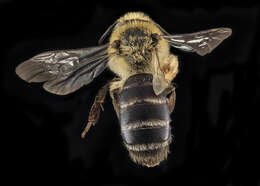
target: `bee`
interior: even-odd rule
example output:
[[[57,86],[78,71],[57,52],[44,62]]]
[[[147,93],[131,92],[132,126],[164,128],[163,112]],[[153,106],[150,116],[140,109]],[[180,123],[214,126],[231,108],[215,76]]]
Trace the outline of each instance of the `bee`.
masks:
[[[43,87],[46,91],[59,95],[67,95],[90,83],[108,67],[115,74],[115,78],[111,80],[98,91],[88,117],[88,122],[81,135],[83,139],[90,128],[90,127],[96,124],[99,118],[107,92],[109,91],[114,109],[120,122],[120,128],[124,146],[126,147],[133,162],[148,167],[153,167],[158,165],[167,158],[172,137],[170,124],[171,120],[170,115],[174,109],[176,97],[175,88],[174,84],[172,83],[178,72],[179,61],[176,55],[170,53],[170,46],[186,52],[194,52],[201,56],[208,54],[213,50],[225,39],[231,35],[232,31],[230,28],[216,28],[193,33],[181,34],[170,34],[150,18],[147,14],[140,12],[129,12],[122,16],[111,25],[101,37],[98,46],[78,49],[49,51],[41,53],[22,63],[16,68],[16,72],[19,77],[27,82],[44,82]],[[110,35],[109,42],[105,44],[102,43]]]

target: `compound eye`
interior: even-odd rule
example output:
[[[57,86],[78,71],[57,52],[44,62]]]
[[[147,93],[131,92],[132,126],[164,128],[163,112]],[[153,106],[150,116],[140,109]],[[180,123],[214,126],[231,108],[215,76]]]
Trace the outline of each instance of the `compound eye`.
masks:
[[[157,41],[161,38],[160,37],[158,34],[154,33],[152,34],[151,35],[152,41],[152,45],[154,46],[159,42]]]
[[[115,40],[112,44],[112,46],[110,47],[117,49],[121,48],[120,47],[120,40]]]

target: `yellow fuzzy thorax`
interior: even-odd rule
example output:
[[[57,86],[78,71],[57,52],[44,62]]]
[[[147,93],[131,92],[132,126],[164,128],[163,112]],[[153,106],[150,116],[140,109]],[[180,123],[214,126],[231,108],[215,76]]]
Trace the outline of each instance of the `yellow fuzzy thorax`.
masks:
[[[144,65],[143,68],[137,70],[133,68],[130,63],[122,54],[118,54],[118,49],[115,47],[113,47],[114,41],[120,40],[123,44],[125,40],[124,33],[129,29],[137,28],[145,33],[146,37],[148,37],[152,34],[164,35],[164,34],[160,27],[151,19],[145,14],[141,12],[131,12],[127,13],[116,21],[116,24],[113,29],[109,40],[108,51],[109,56],[109,60],[108,65],[110,70],[116,74],[121,80],[114,84],[110,89],[115,89],[123,86],[124,81],[128,79],[128,77],[137,73],[146,73],[153,74],[153,67],[155,63],[155,53],[152,53],[152,58],[149,64]],[[163,63],[167,59],[169,55],[169,48],[170,48],[169,44],[165,39],[161,38],[158,42],[156,46],[158,57],[159,63]],[[144,39],[143,48],[141,49],[152,47],[147,45],[151,44],[149,38]],[[128,37],[130,38],[133,37],[133,41],[135,39],[133,35]],[[128,46],[121,45],[122,49]]]
[[[132,21],[127,23],[123,25],[116,28],[111,35],[110,39],[110,43],[111,43],[115,40],[119,39],[121,33],[125,32],[127,29],[132,28],[136,28],[134,27],[141,28],[145,28],[143,29],[149,32],[148,34],[156,33],[160,35],[162,35],[162,33],[158,27],[152,22],[144,22],[136,20],[134,20]]]

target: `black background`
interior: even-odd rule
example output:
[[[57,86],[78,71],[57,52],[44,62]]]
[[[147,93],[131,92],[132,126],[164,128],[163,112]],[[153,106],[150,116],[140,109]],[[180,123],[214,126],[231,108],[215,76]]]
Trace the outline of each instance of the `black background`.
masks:
[[[0,5],[1,29],[2,33],[1,46],[4,53],[1,63],[1,85],[4,95],[1,102],[2,112],[1,132],[6,145],[2,152],[7,157],[2,159],[7,163],[4,171],[12,176],[8,181],[31,182],[37,185],[44,181],[51,183],[55,182],[87,185],[92,182],[118,183],[127,182],[145,182],[160,183],[167,180],[173,185],[259,185],[259,155],[257,151],[259,144],[257,140],[259,120],[259,108],[255,108],[259,102],[259,67],[260,53],[259,44],[260,4],[245,2],[210,1],[206,2],[172,1],[147,0],[143,1],[116,2],[95,0],[91,2],[87,1],[44,0],[34,1],[18,1],[4,0]],[[40,84],[27,84],[15,75],[15,67],[21,62],[43,51],[84,47],[97,45],[97,41],[109,25],[113,23],[116,19],[128,11],[142,11],[148,14],[158,23],[170,33],[187,33],[215,27],[229,27],[233,29],[232,37],[226,40],[212,53],[203,57],[193,54],[185,53],[172,49],[173,53],[180,57],[180,72],[175,81],[177,85],[177,100],[175,110],[172,115],[172,131],[174,138],[168,160],[162,163],[159,167],[147,168],[136,165],[130,161],[127,151],[123,146],[120,134],[119,125],[109,95],[104,105],[105,110],[102,114],[99,123],[91,129],[84,140],[80,139],[80,134],[87,120],[89,111],[95,95],[100,87],[113,78],[113,74],[107,70],[91,84],[70,95],[64,96],[53,95],[43,90]]]

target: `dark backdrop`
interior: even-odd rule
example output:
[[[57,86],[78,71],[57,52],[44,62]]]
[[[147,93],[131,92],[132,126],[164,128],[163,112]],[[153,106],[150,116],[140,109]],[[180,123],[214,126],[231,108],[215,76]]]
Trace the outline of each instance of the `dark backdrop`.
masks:
[[[5,171],[12,176],[9,181],[16,180],[20,181],[33,182],[37,185],[43,181],[63,183],[80,183],[85,185],[91,182],[146,182],[159,183],[163,181],[169,181],[174,185],[256,185],[260,183],[258,177],[260,169],[258,164],[259,155],[256,150],[260,147],[257,142],[259,119],[259,109],[255,108],[259,102],[257,98],[259,91],[259,40],[260,6],[255,3],[244,2],[229,3],[225,1],[192,2],[186,1],[165,1],[153,0],[121,2],[112,1],[74,1],[56,0],[18,1],[5,0],[0,3],[0,13],[2,37],[1,46],[4,53],[1,63],[2,86],[4,95],[1,100],[2,113],[1,132],[7,145],[5,150],[1,152],[8,156],[4,161],[8,163]],[[172,49],[172,52],[179,56],[180,62],[180,72],[175,81],[177,85],[177,100],[175,110],[172,115],[172,131],[174,138],[168,160],[156,168],[146,168],[136,165],[130,161],[127,151],[123,146],[120,134],[118,121],[112,106],[111,100],[108,95],[104,107],[106,111],[102,113],[99,123],[91,129],[84,140],[80,139],[80,134],[87,121],[89,111],[95,95],[100,87],[113,77],[112,72],[106,71],[91,84],[70,95],[64,96],[53,95],[43,90],[40,84],[27,84],[15,75],[15,67],[21,62],[43,51],[84,47],[97,45],[97,41],[109,25],[113,23],[117,18],[129,11],[142,11],[148,14],[158,23],[170,33],[187,33],[215,27],[231,27],[233,31],[233,36],[226,40],[212,53],[204,57],[193,54],[185,53]]]

